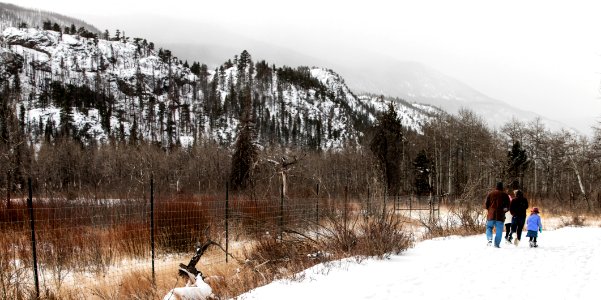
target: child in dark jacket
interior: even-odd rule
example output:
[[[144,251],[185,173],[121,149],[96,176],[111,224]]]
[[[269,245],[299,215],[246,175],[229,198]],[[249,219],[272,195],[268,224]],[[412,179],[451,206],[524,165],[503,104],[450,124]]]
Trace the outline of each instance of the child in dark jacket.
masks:
[[[530,247],[537,247],[537,240],[538,232],[542,232],[542,224],[541,219],[539,215],[539,211],[538,207],[534,207],[531,211],[531,214],[528,218],[526,223],[528,231],[526,236],[530,238]]]
[[[512,215],[512,222],[511,227],[512,237],[515,238],[514,242],[516,246],[517,246],[522,236],[522,231],[526,220],[528,205],[529,207],[528,200],[524,197],[524,193],[520,190],[516,190],[515,193],[516,197],[511,201],[510,207],[510,211]],[[517,233],[517,237],[512,236]]]

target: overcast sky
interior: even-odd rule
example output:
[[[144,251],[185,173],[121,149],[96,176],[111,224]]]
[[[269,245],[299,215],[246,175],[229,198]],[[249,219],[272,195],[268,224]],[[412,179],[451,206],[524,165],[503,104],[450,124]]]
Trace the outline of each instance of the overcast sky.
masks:
[[[601,1],[494,1],[436,0],[402,1],[335,1],[319,0],[285,1],[272,0],[152,1],[105,0],[101,1],[43,0],[0,0],[23,6],[57,12],[82,19],[101,29],[122,29],[130,36],[142,36],[152,40],[177,42],[185,37],[170,30],[185,34],[187,28],[216,28],[323,59],[350,59],[365,51],[387,55],[403,61],[415,61],[423,63],[463,82],[491,97],[563,122],[588,134],[601,115]],[[155,24],[172,24],[173,28],[157,29]]]

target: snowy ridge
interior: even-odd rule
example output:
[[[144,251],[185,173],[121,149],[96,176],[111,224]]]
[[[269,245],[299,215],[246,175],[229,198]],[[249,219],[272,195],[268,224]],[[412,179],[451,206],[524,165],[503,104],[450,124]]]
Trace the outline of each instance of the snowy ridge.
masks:
[[[367,95],[362,95],[358,97],[366,106],[370,106],[373,111],[377,114],[382,113],[386,111],[389,103],[392,103],[395,108],[403,126],[422,134],[422,128],[427,122],[431,121],[433,116],[443,111],[431,105],[404,102],[398,99],[389,99],[381,96]]]
[[[167,50],[156,51],[146,40],[123,37],[109,40],[82,37],[49,30],[9,27],[0,34],[0,60],[4,60],[0,73],[6,79],[18,68],[22,103],[19,107],[25,109],[26,122],[34,141],[40,141],[43,136],[57,136],[63,128],[72,127],[73,135],[85,142],[94,139],[101,142],[113,138],[125,140],[144,139],[168,147],[174,145],[188,145],[210,139],[226,145],[235,141],[244,105],[244,95],[250,91],[253,120],[256,127],[258,143],[289,146],[330,149],[357,143],[361,130],[356,124],[374,124],[377,115],[386,109],[386,101],[372,96],[356,96],[348,87],[341,76],[328,69],[300,67],[296,68],[270,66],[263,61],[255,65],[248,54],[227,62],[217,69],[193,73],[186,63],[181,62]],[[423,105],[414,105],[399,101],[393,101],[404,126],[419,131],[434,109]],[[71,95],[82,93],[89,95],[85,100]]]
[[[178,63],[170,64],[161,61],[156,52],[130,42],[101,40],[85,38],[75,35],[62,34],[54,31],[40,30],[32,28],[18,29],[11,27],[3,32],[1,39],[10,52],[21,57],[24,62],[24,68],[20,74],[24,99],[30,99],[24,107],[35,107],[26,114],[28,123],[45,127],[47,122],[57,120],[56,113],[58,108],[53,104],[45,105],[41,103],[40,97],[49,82],[56,81],[77,86],[85,86],[99,93],[113,95],[116,100],[111,109],[118,113],[110,117],[110,128],[105,128],[102,133],[98,131],[97,112],[91,106],[86,109],[73,108],[74,126],[76,131],[87,130],[86,135],[95,137],[100,140],[105,140],[111,131],[123,130],[129,133],[134,118],[142,118],[139,99],[127,99],[136,83],[142,85],[142,97],[151,94],[160,102],[172,107],[180,95],[184,100],[192,97],[190,83],[196,79],[189,69]],[[178,79],[182,91],[171,97],[164,91],[168,89],[168,81]],[[145,128],[141,128],[144,137],[151,138],[152,126],[158,124],[150,124]]]
[[[49,21],[52,23],[57,23],[61,28],[69,26],[72,24],[77,28],[82,27],[91,32],[97,33],[101,32],[97,28],[81,20],[56,13],[21,7],[16,5],[4,3],[0,3],[0,31],[2,31],[6,28],[11,27],[18,27],[23,23],[27,24],[30,27],[42,27],[44,21]]]

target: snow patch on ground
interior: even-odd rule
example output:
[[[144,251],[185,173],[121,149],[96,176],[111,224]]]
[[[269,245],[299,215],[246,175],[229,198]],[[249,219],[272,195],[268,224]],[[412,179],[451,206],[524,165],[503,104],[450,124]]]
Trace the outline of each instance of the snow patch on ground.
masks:
[[[567,227],[556,230],[543,232],[539,237],[539,248],[529,248],[526,239],[517,248],[511,244],[503,244],[501,249],[487,247],[485,235],[440,238],[422,242],[402,255],[396,255],[384,260],[368,259],[358,264],[348,259],[326,265],[317,265],[295,276],[298,280],[279,280],[240,296],[239,299],[281,299],[284,294],[286,299],[464,299],[506,299],[515,297],[521,299],[599,299],[597,286],[601,279],[601,228],[588,228]]]

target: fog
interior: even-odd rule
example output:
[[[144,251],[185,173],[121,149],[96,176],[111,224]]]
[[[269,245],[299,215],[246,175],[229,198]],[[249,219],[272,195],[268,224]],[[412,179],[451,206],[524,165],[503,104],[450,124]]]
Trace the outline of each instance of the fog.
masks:
[[[41,1],[17,0],[8,2],[27,7],[53,11],[86,20],[101,29],[122,30],[129,36],[140,36],[171,49],[181,58],[198,61],[214,66],[245,49],[249,50],[255,60],[264,59],[275,64],[326,66],[340,72],[343,77],[358,78],[360,73],[378,74],[379,69],[384,73],[377,81],[384,81],[385,74],[394,71],[384,66],[388,60],[392,67],[407,62],[418,62],[460,81],[486,95],[509,104],[516,108],[533,112],[557,120],[588,134],[601,113],[600,87],[601,79],[601,18],[598,13],[601,7],[593,1],[564,2],[546,1],[378,1],[323,1],[309,0],[296,3],[263,0],[255,1],[232,0],[216,1],[100,1],[89,3],[65,0]],[[389,83],[379,88],[370,84],[373,93],[392,91]]]

